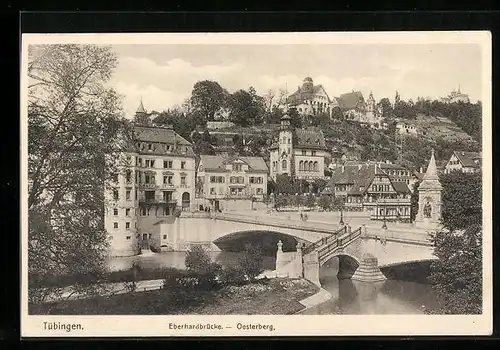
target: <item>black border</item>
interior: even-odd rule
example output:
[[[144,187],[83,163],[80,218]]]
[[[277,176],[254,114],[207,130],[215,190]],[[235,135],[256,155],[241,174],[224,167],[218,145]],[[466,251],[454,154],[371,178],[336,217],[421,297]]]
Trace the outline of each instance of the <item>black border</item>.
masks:
[[[494,83],[498,74],[498,61],[497,56],[500,34],[500,12],[489,11],[447,12],[401,11],[379,12],[370,11],[362,12],[241,12],[171,12],[167,13],[97,12],[57,12],[26,12],[12,21],[19,30],[12,38],[12,51],[5,51],[2,60],[11,59],[13,64],[19,65],[19,56],[6,54],[10,52],[20,52],[19,29],[23,32],[52,32],[56,33],[97,32],[205,32],[300,31],[351,31],[444,30],[488,30],[492,31],[493,47],[493,71]],[[390,340],[416,339],[421,346],[429,347],[429,340],[451,340],[448,344],[454,347],[465,340],[491,339],[491,337],[322,337],[317,340],[339,340],[356,339],[362,341],[363,347],[373,345],[378,348],[384,344],[390,345]],[[2,193],[8,192],[2,209],[5,217],[15,224],[19,222],[15,213],[18,206],[14,205],[18,198],[19,163],[8,158],[9,169],[15,169],[2,183]],[[6,307],[14,305],[2,297],[1,316],[0,339],[15,341],[20,338],[19,309]],[[12,265],[13,259],[6,260],[3,254],[5,272],[10,272],[12,282],[8,283],[4,274],[1,290],[13,293],[13,300],[19,301],[18,289],[12,287],[19,284],[19,277]],[[215,342],[222,339],[241,340],[273,340],[278,338],[254,337],[236,338],[162,338],[168,340],[189,340],[197,342],[203,341],[205,346],[214,346]],[[8,253],[16,252],[14,243],[19,243],[11,229],[4,231]],[[494,221],[494,243],[493,247],[494,271],[498,265],[497,239],[495,234],[499,225]],[[7,132],[7,141],[14,141],[11,149],[17,150],[19,145],[18,132]],[[495,117],[498,113],[495,84],[493,84],[493,109],[492,128],[496,125]],[[495,190],[499,181],[496,163],[494,163],[493,176]],[[494,336],[499,337],[498,317],[494,317]],[[314,337],[281,339],[299,341],[310,340]],[[3,121],[8,123],[15,120],[10,112]],[[69,340],[84,340],[80,338],[62,338],[64,344],[69,345]],[[498,285],[495,274],[493,296],[497,295]],[[19,102],[19,95],[14,87],[7,83],[8,89],[15,93]],[[494,315],[498,315],[498,304],[494,297]],[[175,4],[171,10],[183,10],[183,5]],[[54,8],[54,2],[46,1],[44,6]],[[13,115],[20,115],[18,102]],[[127,1],[122,8],[133,5]],[[58,338],[41,342],[47,344]],[[493,209],[497,212],[495,197]],[[116,338],[98,338],[110,341]],[[493,143],[494,150],[498,150],[498,145]],[[344,5],[343,9],[355,9]],[[24,342],[35,338],[24,338]],[[30,6],[23,6],[28,10]]]

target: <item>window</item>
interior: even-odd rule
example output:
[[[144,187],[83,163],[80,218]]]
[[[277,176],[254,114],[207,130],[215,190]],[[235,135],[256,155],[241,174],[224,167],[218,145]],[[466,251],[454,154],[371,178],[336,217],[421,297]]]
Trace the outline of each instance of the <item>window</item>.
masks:
[[[163,239],[167,239],[167,235],[163,235]]]
[[[114,222],[113,226],[115,228],[113,229],[118,229],[118,222]]]
[[[282,169],[285,170],[287,169],[287,164],[286,160],[283,160],[282,163]]]
[[[116,208],[113,209],[113,214],[114,216],[118,216],[118,209]]]
[[[146,216],[147,214],[146,208],[141,208],[141,214],[142,216]]]
[[[216,194],[216,190],[213,186],[211,189],[210,187],[210,193],[211,195],[215,195]]]
[[[130,216],[130,210],[128,207],[126,210],[126,216]]]
[[[172,161],[170,160],[164,160],[163,163],[163,167],[166,168],[170,168],[168,169],[172,168]]]
[[[307,155],[307,151],[306,150],[302,150],[302,154],[303,156]]]
[[[130,227],[130,222],[126,222],[126,229],[129,229]]]
[[[129,183],[131,182],[131,172],[132,171],[128,170],[126,172],[126,182]]]
[[[314,156],[316,156],[316,151],[311,151],[311,155]]]
[[[172,184],[172,176],[170,175],[166,175],[164,176],[163,177],[163,183],[166,184]]]
[[[185,161],[181,161],[181,169],[185,169],[185,164],[187,163]]]
[[[112,177],[112,181],[116,183],[117,181],[118,183],[118,174],[116,173],[112,173],[111,176]]]
[[[288,138],[288,144],[291,144],[291,140],[292,139]]]
[[[131,199],[131,195],[130,197],[131,193],[131,190],[126,190],[126,200],[130,200]]]
[[[240,184],[244,184],[244,177],[240,176],[239,178],[238,176],[238,183]]]
[[[181,185],[186,185],[186,176],[181,176]]]
[[[232,170],[235,171],[241,171],[242,167],[241,164],[233,164],[232,166]]]
[[[118,190],[116,189],[114,190],[113,191],[113,196],[114,200],[118,200],[119,198]]]
[[[126,236],[126,239],[129,240],[131,239],[131,236]]]
[[[153,149],[153,145],[152,144],[148,144],[148,150],[152,151],[151,150]]]
[[[257,195],[259,195],[263,194],[263,189],[261,188],[257,188],[257,192],[256,190]]]

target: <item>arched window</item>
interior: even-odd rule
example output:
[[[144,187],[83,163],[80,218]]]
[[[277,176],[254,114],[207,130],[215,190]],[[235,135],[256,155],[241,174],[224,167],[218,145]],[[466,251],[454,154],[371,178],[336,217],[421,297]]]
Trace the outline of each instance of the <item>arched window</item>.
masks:
[[[314,165],[314,171],[318,171],[318,163],[319,162],[315,161],[313,167]]]
[[[283,160],[282,163],[282,170],[286,170],[287,168],[287,164],[286,160]]]
[[[304,169],[304,165],[303,161],[300,161],[299,164],[299,171],[303,171]]]
[[[309,170],[312,171],[313,169],[313,163],[311,160],[309,163]]]

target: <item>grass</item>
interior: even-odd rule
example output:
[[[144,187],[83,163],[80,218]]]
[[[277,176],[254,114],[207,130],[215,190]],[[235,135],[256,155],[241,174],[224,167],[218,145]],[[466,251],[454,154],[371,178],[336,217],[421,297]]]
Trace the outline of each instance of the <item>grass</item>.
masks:
[[[200,314],[211,315],[215,314],[226,315],[231,314],[254,315],[275,315],[293,314],[305,308],[299,301],[318,292],[318,287],[303,279],[292,279],[278,278],[240,286],[224,286],[217,290],[169,289],[109,296],[101,296],[90,299],[80,300],[71,300],[53,303],[29,305],[29,314],[76,315],[151,315]]]

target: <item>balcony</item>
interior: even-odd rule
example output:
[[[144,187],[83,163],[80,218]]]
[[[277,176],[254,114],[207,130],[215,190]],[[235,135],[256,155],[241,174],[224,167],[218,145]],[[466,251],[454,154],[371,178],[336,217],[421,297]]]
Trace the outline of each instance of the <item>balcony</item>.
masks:
[[[138,186],[139,188],[148,189],[154,189],[158,188],[158,185],[155,183],[139,183]]]
[[[411,203],[411,198],[384,198],[376,200],[377,205],[378,204],[385,204],[404,205],[410,205]]]
[[[171,204],[176,204],[177,202],[177,200],[172,198],[158,198],[150,199],[140,198],[139,201],[139,205],[152,205]]]
[[[171,191],[175,190],[175,185],[172,183],[168,184],[170,183],[163,183],[165,184],[161,184],[160,187],[163,190],[173,190]]]

